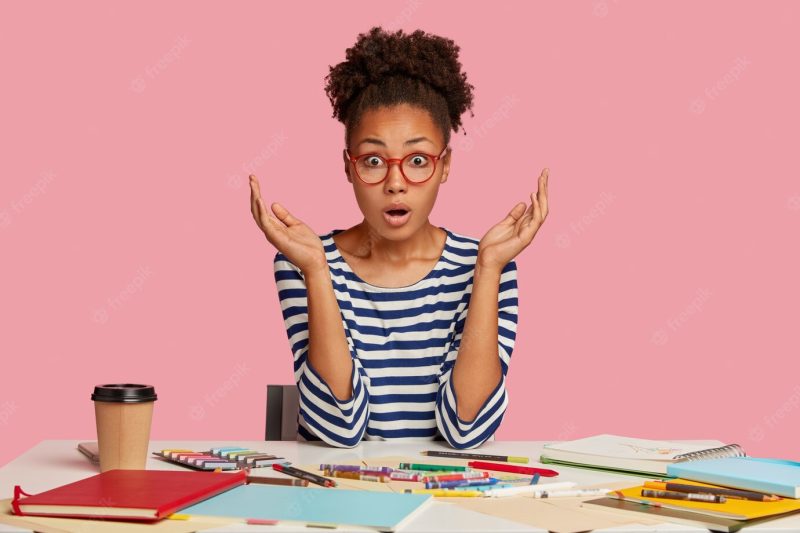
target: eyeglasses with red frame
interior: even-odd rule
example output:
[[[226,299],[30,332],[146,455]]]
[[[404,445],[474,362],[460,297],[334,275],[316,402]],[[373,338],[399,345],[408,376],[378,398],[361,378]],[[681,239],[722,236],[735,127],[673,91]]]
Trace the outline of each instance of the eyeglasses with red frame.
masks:
[[[401,173],[406,181],[413,184],[420,184],[429,180],[435,173],[438,161],[443,157],[449,147],[447,145],[438,156],[421,152],[413,152],[401,158],[386,158],[374,152],[353,157],[346,148],[345,154],[356,170],[356,174],[361,181],[370,185],[375,185],[384,181],[388,175],[391,164],[399,164]]]

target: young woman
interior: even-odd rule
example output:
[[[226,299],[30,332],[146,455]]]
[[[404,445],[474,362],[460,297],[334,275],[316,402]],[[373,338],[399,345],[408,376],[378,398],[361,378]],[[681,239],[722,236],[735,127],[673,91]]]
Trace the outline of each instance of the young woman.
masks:
[[[346,51],[346,60],[330,69],[326,89],[336,117],[345,125],[344,172],[363,215],[363,221],[347,230],[335,229],[320,236],[276,201],[266,208],[255,176],[250,177],[252,215],[268,240],[278,251],[274,259],[275,281],[294,360],[294,370],[300,396],[299,439],[324,441],[332,446],[353,447],[363,438],[381,440],[408,438],[445,440],[455,448],[474,448],[494,435],[508,404],[505,379],[516,336],[518,300],[516,256],[529,245],[547,215],[547,168],[539,176],[537,193],[531,195],[531,205],[519,203],[479,241],[428,222],[440,185],[447,182],[451,161],[450,130],[458,131],[463,113],[472,107],[473,92],[458,59],[458,46],[451,40],[418,30],[410,34],[374,27]],[[466,199],[475,193],[464,193],[465,214],[481,205]]]

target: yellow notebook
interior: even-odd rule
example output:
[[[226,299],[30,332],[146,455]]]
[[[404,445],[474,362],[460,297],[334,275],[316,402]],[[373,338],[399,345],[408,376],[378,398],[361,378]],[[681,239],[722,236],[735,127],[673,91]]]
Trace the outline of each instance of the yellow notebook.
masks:
[[[724,503],[713,503],[645,497],[641,496],[641,491],[644,487],[640,485],[620,490],[609,492],[607,496],[634,502],[660,506],[666,508],[695,512],[703,514],[736,520],[747,520],[772,516],[800,510],[800,499],[785,498],[775,501],[761,502],[757,501],[728,498]],[[669,479],[670,483],[688,484],[697,486],[718,487],[718,486],[680,479]]]

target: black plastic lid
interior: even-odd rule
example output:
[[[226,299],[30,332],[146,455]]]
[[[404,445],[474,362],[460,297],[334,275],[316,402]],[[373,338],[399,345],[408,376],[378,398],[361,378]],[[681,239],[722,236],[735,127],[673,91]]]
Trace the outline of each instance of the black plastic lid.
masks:
[[[91,397],[92,401],[135,403],[151,401],[155,401],[157,397],[153,386],[140,384],[106,384],[96,386]]]

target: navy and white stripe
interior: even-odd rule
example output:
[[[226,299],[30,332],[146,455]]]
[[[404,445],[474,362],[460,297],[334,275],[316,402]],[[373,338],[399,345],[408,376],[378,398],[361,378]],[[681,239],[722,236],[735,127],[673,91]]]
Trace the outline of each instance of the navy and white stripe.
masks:
[[[298,439],[321,440],[333,446],[353,447],[361,440],[420,439],[446,439],[454,448],[474,448],[492,437],[502,419],[508,403],[505,380],[515,341],[518,311],[517,268],[513,260],[503,269],[498,294],[498,352],[502,369],[501,379],[473,421],[463,421],[457,416],[455,391],[450,379],[460,345],[472,289],[479,240],[444,229],[447,234],[444,250],[435,267],[425,278],[410,286],[399,288],[378,287],[364,282],[351,269],[339,252],[332,238],[339,230],[320,236],[324,246],[347,340],[354,363],[352,372],[353,394],[347,402],[337,399],[323,379],[307,360],[308,340],[308,311],[303,273],[280,252],[274,257],[274,272],[281,308],[294,361],[294,372],[300,395],[300,415],[298,421]]]

